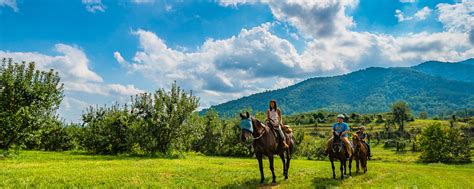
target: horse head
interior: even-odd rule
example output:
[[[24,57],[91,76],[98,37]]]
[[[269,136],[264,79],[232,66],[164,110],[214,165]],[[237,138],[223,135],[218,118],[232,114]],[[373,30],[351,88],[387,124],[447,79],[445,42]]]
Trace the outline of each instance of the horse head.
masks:
[[[254,123],[253,118],[251,118],[249,113],[247,111],[245,114],[239,113],[241,119],[240,122],[241,133],[240,136],[241,141],[245,143],[247,142],[249,138],[251,138],[254,131]]]
[[[340,133],[338,134],[337,132],[333,131],[333,136],[332,147],[335,152],[338,152],[340,147],[341,139]]]

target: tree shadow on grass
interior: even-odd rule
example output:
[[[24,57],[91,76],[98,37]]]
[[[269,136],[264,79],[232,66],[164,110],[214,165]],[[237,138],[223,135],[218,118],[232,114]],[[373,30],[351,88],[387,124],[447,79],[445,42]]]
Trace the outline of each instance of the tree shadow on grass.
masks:
[[[336,179],[325,177],[315,177],[312,182],[312,184],[314,187],[319,189],[319,188],[323,189],[322,188],[336,187],[342,184],[343,180],[340,180],[340,177],[336,177],[338,178]],[[345,180],[347,177],[348,176],[345,176]]]
[[[281,181],[274,184],[271,183],[271,179],[266,179],[264,184],[262,185],[260,184],[260,180],[258,179],[252,179],[244,182],[233,183],[231,184],[220,187],[221,188],[260,188],[260,189],[271,188],[275,187],[278,188],[280,184],[280,182],[282,183],[286,181]]]

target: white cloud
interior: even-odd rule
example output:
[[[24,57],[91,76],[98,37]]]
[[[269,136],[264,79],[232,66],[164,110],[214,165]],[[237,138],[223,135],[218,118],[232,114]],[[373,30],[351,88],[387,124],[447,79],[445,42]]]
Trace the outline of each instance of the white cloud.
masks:
[[[399,23],[400,22],[406,21],[413,20],[419,21],[427,19],[432,12],[432,10],[428,7],[425,6],[425,7],[419,10],[412,16],[405,16],[403,12],[402,11],[398,9],[395,11],[395,15],[398,19]]]
[[[400,0],[401,3],[414,3],[417,1],[415,0]]]
[[[11,58],[18,63],[22,61],[29,62],[35,61],[36,65],[36,69],[45,70],[53,69],[58,72],[62,82],[64,83],[65,90],[71,92],[78,92],[108,96],[112,94],[125,95],[135,94],[143,91],[131,85],[124,86],[117,84],[110,84],[108,85],[103,83],[103,78],[93,71],[91,69],[89,60],[84,52],[79,47],[63,44],[56,44],[53,49],[61,55],[53,56],[47,55],[36,52],[18,52],[0,51],[0,57],[5,58]]]
[[[119,84],[110,84],[106,86],[110,91],[121,95],[128,95],[128,96],[137,94],[146,92],[143,90],[139,89],[132,85],[126,85],[126,86]]]
[[[37,67],[42,70],[53,69],[59,71],[63,80],[77,81],[86,82],[90,81],[95,82],[103,82],[103,78],[91,70],[90,71],[89,65],[89,61],[87,57],[84,52],[80,49],[76,47],[68,45],[62,44],[57,44],[54,46],[54,50],[63,55],[54,56],[50,56],[35,52],[16,52],[0,51],[0,57],[10,57],[18,61],[25,61],[29,62],[33,61],[37,63]]]
[[[426,6],[420,10],[419,11],[415,13],[414,17],[418,20],[424,20],[430,15],[432,11],[429,7]]]
[[[469,1],[465,0],[460,3],[454,4],[438,4],[437,9],[439,14],[438,18],[440,22],[442,22],[444,27],[447,31],[456,32],[467,32],[471,30],[474,26],[474,1]]]
[[[103,12],[105,12],[106,7],[102,2],[101,0],[82,0],[82,4],[84,4],[86,8],[87,11],[94,13],[98,11]]]
[[[208,39],[193,52],[179,48],[170,48],[164,40],[151,31],[139,29],[131,33],[138,37],[140,48],[129,61],[125,60],[118,51],[114,53],[115,60],[132,72],[139,73],[152,80],[160,87],[168,86],[173,80],[186,89],[190,89],[201,98],[201,106],[206,107],[250,94],[270,89],[282,88],[312,76],[332,75],[344,73],[371,66],[409,66],[428,60],[457,61],[473,57],[474,53],[473,45],[469,43],[470,35],[464,31],[465,22],[458,21],[450,26],[445,26],[446,31],[431,33],[424,32],[403,34],[399,36],[395,36],[377,33],[350,31],[356,24],[351,17],[345,14],[346,10],[357,6],[357,1],[331,1],[327,0],[315,1],[291,1],[287,2],[270,0],[252,1],[240,0],[234,1],[227,0],[218,2],[222,5],[236,7],[243,3],[267,3],[277,21],[247,29],[243,29],[237,34],[226,39]],[[301,39],[304,44],[303,48],[299,53],[292,43],[275,35],[271,32],[273,27],[280,23],[288,24],[297,29],[296,40]],[[424,7],[409,18],[403,17],[403,19],[421,20],[426,19],[430,16],[433,10]],[[440,12],[439,21],[454,19]],[[449,10],[454,8],[440,6],[436,9],[445,8]],[[398,10],[399,16],[404,16],[402,12]]]
[[[359,0],[296,0],[290,1],[268,0],[220,0],[219,4],[223,6],[238,6],[239,4],[243,4],[250,3],[248,4],[261,3],[268,4],[274,16],[277,20],[288,22],[299,30],[303,34],[307,37],[328,37],[340,35],[340,32],[344,32],[348,28],[355,26],[352,17],[345,15],[346,8],[351,8],[356,6]]]
[[[117,61],[119,63],[122,65],[126,64],[127,63],[118,51],[117,51],[115,52],[114,53],[114,57]]]
[[[19,9],[18,9],[16,0],[0,0],[0,6],[7,6],[13,9],[14,12],[19,12]]]

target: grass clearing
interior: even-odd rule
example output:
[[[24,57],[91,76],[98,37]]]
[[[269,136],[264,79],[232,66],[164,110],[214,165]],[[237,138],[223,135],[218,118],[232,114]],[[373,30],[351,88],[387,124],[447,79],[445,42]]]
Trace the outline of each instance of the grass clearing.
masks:
[[[259,177],[257,160],[252,158],[241,158],[211,157],[194,154],[187,154],[185,159],[173,159],[138,157],[90,155],[72,152],[57,152],[23,151],[18,155],[13,157],[0,160],[0,187],[88,187],[92,186],[107,187],[133,187],[140,186],[157,187],[180,187],[184,186],[195,187],[204,187],[251,188],[258,187]],[[322,188],[326,187],[357,188],[364,188],[368,187],[381,188],[474,188],[474,164],[458,165],[430,164],[418,164],[410,162],[401,163],[397,162],[369,161],[368,173],[350,177],[342,181],[338,180],[333,180],[329,161],[292,160],[288,182],[283,181],[281,160],[275,158],[275,169],[277,176],[278,187],[285,188],[303,187]],[[266,186],[270,186],[271,176],[267,159],[264,163],[266,182]]]

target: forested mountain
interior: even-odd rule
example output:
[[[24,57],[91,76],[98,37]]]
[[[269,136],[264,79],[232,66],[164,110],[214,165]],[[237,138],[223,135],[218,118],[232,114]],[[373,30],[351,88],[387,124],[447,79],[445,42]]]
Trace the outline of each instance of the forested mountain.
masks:
[[[427,111],[431,116],[449,111],[474,107],[473,59],[469,60],[457,63],[428,62],[409,68],[369,68],[338,76],[312,78],[286,88],[255,94],[211,107],[222,115],[231,115],[244,109],[250,108],[255,111],[262,111],[266,110],[270,99],[275,99],[279,102],[279,106],[285,114],[295,113],[323,109],[340,112],[352,112],[367,113],[388,111],[391,103],[400,100],[406,101],[414,112]]]
[[[433,61],[426,62],[413,67],[415,70],[432,75],[442,77],[446,79],[455,80],[459,81],[474,82],[474,59],[470,59],[465,61],[457,63],[449,63]]]

